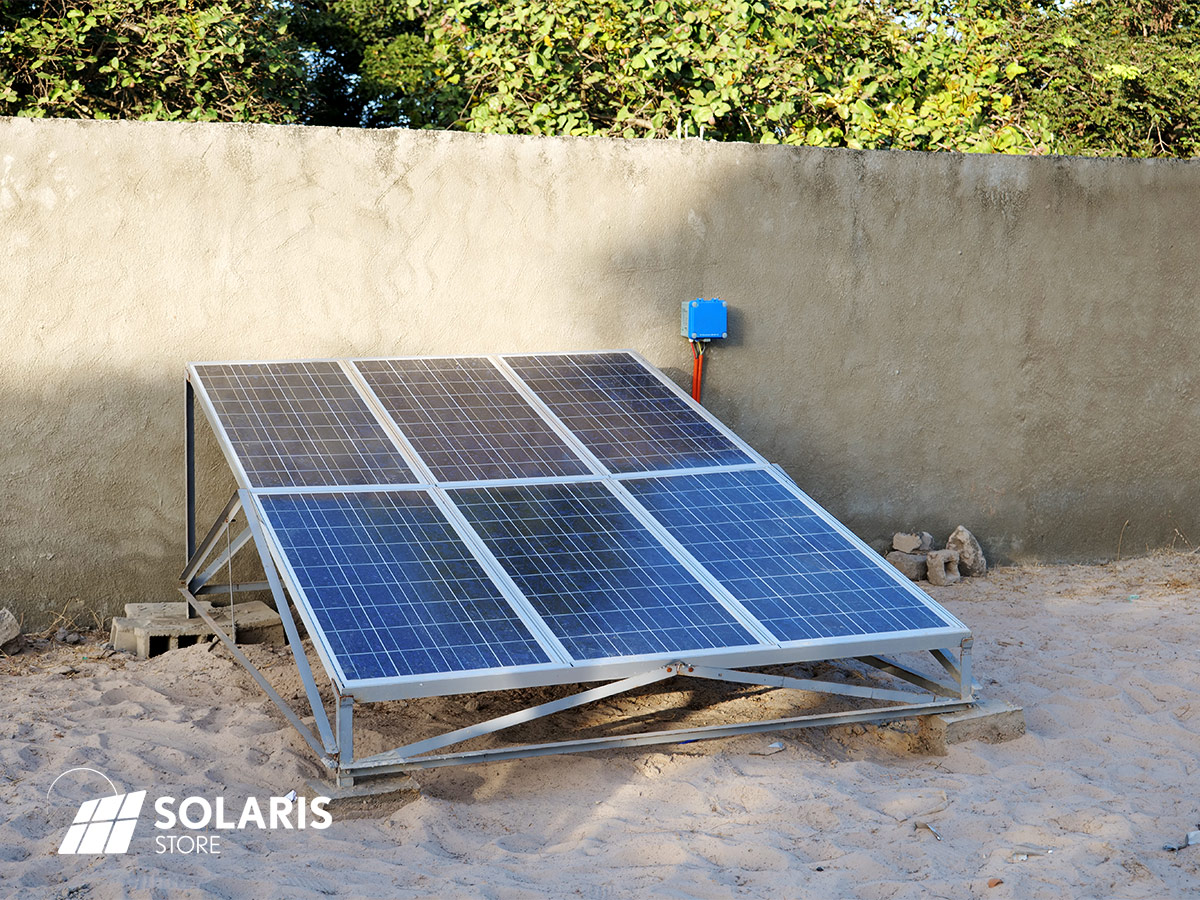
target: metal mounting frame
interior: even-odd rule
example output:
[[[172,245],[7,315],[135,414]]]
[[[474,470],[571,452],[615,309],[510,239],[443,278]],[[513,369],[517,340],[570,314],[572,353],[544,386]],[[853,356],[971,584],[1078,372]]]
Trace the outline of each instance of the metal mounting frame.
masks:
[[[351,785],[358,779],[428,768],[539,756],[682,742],[811,727],[892,720],[961,710],[973,704],[975,684],[971,680],[972,638],[964,638],[958,648],[939,648],[929,651],[951,680],[938,679],[893,660],[875,656],[855,657],[858,662],[912,686],[916,690],[795,677],[679,661],[651,667],[639,673],[542,704],[359,759],[354,756],[354,708],[360,699],[334,689],[332,721],[320,694],[276,561],[263,548],[266,543],[247,490],[236,491],[182,573],[179,589],[194,613],[203,619],[315,753],[339,787]],[[444,751],[451,747],[572,708],[620,695],[646,685],[680,677],[817,693],[884,703],[888,705],[759,721],[751,721],[470,750]],[[249,536],[232,555],[248,545],[256,546],[267,580],[234,586],[235,590],[267,588],[273,596],[308,703],[309,722],[281,696],[237,644],[212,617],[198,597],[228,591],[229,585],[211,583],[209,579],[219,566],[204,563],[242,516]]]
[[[886,721],[960,710],[975,703],[971,659],[973,641],[964,625],[953,637],[958,646],[931,646],[931,641],[952,636],[927,634],[888,642],[887,652],[929,652],[949,680],[927,674],[871,652],[879,642],[852,640],[822,648],[819,653],[785,644],[749,659],[727,654],[692,654],[690,659],[667,662],[626,660],[619,666],[583,665],[564,669],[571,677],[532,677],[522,682],[463,685],[465,694],[528,684],[607,682],[572,695],[359,759],[354,756],[354,708],[358,703],[397,699],[390,694],[338,683],[316,640],[312,644],[331,678],[332,717],[324,704],[301,638],[296,616],[304,617],[300,603],[293,614],[294,586],[261,517],[256,495],[298,491],[294,488],[251,489],[224,433],[216,434],[239,485],[204,538],[197,542],[196,501],[195,404],[203,406],[210,422],[216,422],[205,395],[193,389],[190,366],[185,401],[186,533],[187,562],[179,586],[191,616],[201,616],[320,759],[338,785],[346,786],[361,778],[425,768],[697,740],[829,725]],[[449,752],[447,748],[660,681],[691,678],[819,693],[889,704],[761,721],[752,721]],[[273,687],[237,644],[234,636],[225,633],[198,599],[204,595],[235,594],[248,591],[270,591],[308,702],[308,715],[303,717]],[[864,685],[762,673],[737,667],[851,659],[914,689],[882,685]],[[226,585],[211,580],[241,551],[253,544],[266,576],[264,580]],[[603,480],[625,505],[636,513],[639,505],[618,482],[636,477],[663,477],[671,472],[616,475],[599,471],[592,475],[534,481]],[[797,494],[805,496],[778,467],[772,467],[700,406],[700,413],[750,452],[755,462],[720,469],[766,468]],[[460,482],[448,487],[429,482],[369,488],[425,490],[441,500],[446,488],[469,486]],[[430,696],[457,693],[442,686],[403,696]],[[861,542],[827,513],[828,521],[855,543]],[[500,357],[491,357],[507,378],[509,368]],[[416,455],[406,441],[398,442],[406,457]],[[323,487],[327,493],[368,488]],[[246,520],[240,531],[229,533],[241,517]]]

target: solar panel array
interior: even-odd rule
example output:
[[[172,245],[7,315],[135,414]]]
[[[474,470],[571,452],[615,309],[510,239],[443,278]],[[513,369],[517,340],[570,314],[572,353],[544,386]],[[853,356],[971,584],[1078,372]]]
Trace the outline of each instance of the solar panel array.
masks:
[[[706,654],[745,654],[862,636],[965,632],[964,628],[632,353],[612,353],[203,365],[193,366],[193,380],[223,435],[235,470],[240,466],[283,562],[290,591],[341,685],[376,680],[394,682],[461,673],[501,673],[643,658],[667,660]]]

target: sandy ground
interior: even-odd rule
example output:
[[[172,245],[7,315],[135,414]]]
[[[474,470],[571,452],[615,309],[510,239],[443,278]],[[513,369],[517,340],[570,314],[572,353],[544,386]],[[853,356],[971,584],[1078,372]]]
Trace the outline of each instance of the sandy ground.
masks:
[[[886,732],[849,727],[420,772],[421,798],[379,819],[336,820],[327,830],[220,832],[220,855],[156,853],[151,803],[160,795],[222,797],[236,812],[248,797],[312,792],[303,779],[318,772],[310,753],[223,648],[192,647],[144,662],[103,652],[101,634],[78,646],[56,644],[0,661],[4,703],[0,714],[0,896],[22,898],[582,897],[963,898],[1177,898],[1200,894],[1200,845],[1173,854],[1162,847],[1200,825],[1200,555],[1165,554],[1102,566],[1007,568],[962,585],[928,589],[976,633],[976,666],[986,695],[1024,706],[1029,733],[1014,742],[955,744],[944,757],[920,753],[903,728]],[[123,790],[149,790],[147,808],[126,856],[58,857],[56,846],[82,800],[111,792],[98,776],[73,772],[48,790],[59,773],[80,765],[101,770]],[[522,697],[449,698],[390,705],[365,718],[362,753],[504,711],[545,695],[529,691]],[[659,688],[609,705],[607,712],[635,713],[643,725],[791,711],[799,695],[751,690],[691,695]],[[281,651],[261,646],[254,655],[287,692],[297,689]],[[1027,844],[1054,852],[1013,858]],[[942,839],[912,823],[923,818],[934,824]],[[586,728],[604,709],[573,720]],[[541,724],[523,738],[550,736]]]

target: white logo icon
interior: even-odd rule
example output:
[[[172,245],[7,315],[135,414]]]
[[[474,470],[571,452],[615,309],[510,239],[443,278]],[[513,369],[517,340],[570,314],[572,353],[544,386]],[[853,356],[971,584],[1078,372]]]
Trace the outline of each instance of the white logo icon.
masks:
[[[68,829],[58,850],[58,854],[118,854],[127,853],[147,791],[134,792],[85,801],[81,806],[73,824]]]

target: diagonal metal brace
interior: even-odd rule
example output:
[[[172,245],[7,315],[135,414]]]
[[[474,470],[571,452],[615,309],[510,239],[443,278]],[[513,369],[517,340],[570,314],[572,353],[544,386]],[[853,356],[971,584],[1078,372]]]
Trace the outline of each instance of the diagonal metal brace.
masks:
[[[759,673],[746,672],[721,668],[689,665],[682,668],[680,674],[686,676],[753,685],[841,695],[877,700],[890,700],[909,703],[918,701],[923,702],[934,699],[933,692],[920,693],[912,691],[855,685]]]
[[[556,742],[405,758],[397,756],[395,751],[355,761],[347,770],[354,777],[470,763],[489,762],[556,754],[563,754],[668,743],[686,743],[692,741],[748,734],[863,722],[879,723],[929,714],[953,712],[970,707],[970,701],[954,700],[939,700],[927,703],[824,714],[807,715],[763,721],[725,725],[710,725],[628,735],[614,735],[580,740]]]
[[[322,702],[289,605],[288,599],[271,556],[267,549],[268,545],[248,491],[239,490],[238,495],[246,510],[247,525],[252,534],[272,594],[276,602],[276,610],[279,614],[304,686],[309,703],[327,754],[334,755],[338,752],[338,745]]]
[[[407,759],[477,737],[499,731],[562,711],[622,693],[649,684],[675,677],[674,666],[656,668],[647,672],[572,695],[462,728],[357,761],[357,765],[370,766]]]
[[[189,588],[193,593],[208,583],[215,574],[250,541],[252,535],[250,529],[246,528],[241,531],[213,560],[205,570],[193,578],[189,583]]]
[[[962,686],[963,678],[960,667],[951,654],[949,650],[935,649],[930,651],[931,654],[949,675]],[[972,690],[979,690],[981,686],[977,680],[971,677],[970,682]]]
[[[929,691],[938,696],[958,698],[962,695],[959,687],[949,686],[934,680],[914,670],[882,657],[872,656],[855,657],[858,661]]]
[[[318,755],[325,761],[329,759],[329,751],[324,748],[295,712],[274,689],[262,674],[229,636],[224,633],[204,607],[186,587],[181,586],[179,589],[191,607],[208,625],[241,665],[245,668],[286,718]]]
[[[240,491],[233,494],[203,540],[197,547],[180,577],[179,581],[185,585],[190,584],[220,536],[228,527],[242,507],[243,502]]]

